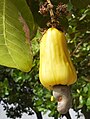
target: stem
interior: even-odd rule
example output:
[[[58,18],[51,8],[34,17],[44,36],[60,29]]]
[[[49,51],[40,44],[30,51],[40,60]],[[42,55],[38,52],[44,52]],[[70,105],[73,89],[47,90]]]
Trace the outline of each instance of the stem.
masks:
[[[84,39],[78,43],[76,47],[73,52],[72,51],[70,55],[73,56],[76,52],[83,42],[88,40],[90,37],[89,35],[86,39]]]
[[[71,54],[71,56],[75,54],[77,50],[80,46],[82,44],[82,40],[81,42],[79,42],[74,50]]]
[[[67,118],[67,119],[71,119],[71,117],[68,111],[65,115]]]
[[[42,116],[41,112],[37,111],[34,113],[36,113],[37,119],[43,119]]]
[[[82,108],[82,113],[84,114],[85,118],[86,119],[90,119],[90,110],[88,111],[87,112],[87,107],[84,105]]]
[[[55,21],[53,9],[53,6],[50,0],[47,0],[48,6],[50,8],[49,13],[50,11],[51,22],[53,23]]]

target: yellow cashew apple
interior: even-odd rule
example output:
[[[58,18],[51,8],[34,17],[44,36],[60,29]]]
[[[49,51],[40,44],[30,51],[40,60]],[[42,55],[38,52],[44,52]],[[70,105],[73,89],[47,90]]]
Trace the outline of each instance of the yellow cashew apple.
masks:
[[[39,75],[40,81],[42,84],[42,85],[48,89],[52,90],[54,85],[59,85],[59,84],[63,85],[67,85],[68,86],[74,83],[77,79],[77,77],[75,69],[70,58],[70,57],[67,46],[65,35],[62,31],[60,31],[55,28],[49,28],[43,36],[40,43],[40,60]]]

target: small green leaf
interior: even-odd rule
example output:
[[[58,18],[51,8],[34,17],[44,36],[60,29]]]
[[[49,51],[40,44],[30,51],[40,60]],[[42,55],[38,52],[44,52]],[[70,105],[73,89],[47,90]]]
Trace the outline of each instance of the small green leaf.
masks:
[[[71,0],[67,5],[67,8],[70,12],[73,8],[73,4],[72,6]]]
[[[80,104],[84,105],[83,104],[83,98],[81,94],[79,98]]]
[[[88,97],[86,105],[89,106],[90,106],[90,97]]]
[[[86,93],[88,92],[88,87],[84,87],[83,89],[85,94]]]
[[[41,112],[43,112],[45,109],[41,107],[40,107],[37,109]]]

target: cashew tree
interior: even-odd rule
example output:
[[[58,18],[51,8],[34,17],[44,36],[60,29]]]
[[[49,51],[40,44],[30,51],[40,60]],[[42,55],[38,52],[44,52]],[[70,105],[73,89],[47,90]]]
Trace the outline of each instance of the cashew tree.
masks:
[[[81,0],[76,1],[74,0],[13,0],[0,0],[0,101],[3,106],[7,116],[8,117],[15,119],[18,117],[21,118],[23,113],[27,113],[28,115],[32,115],[35,113],[38,119],[43,119],[42,113],[45,114],[48,110],[50,111],[49,116],[55,119],[60,118],[65,115],[68,119],[72,118],[67,110],[65,114],[60,113],[61,107],[59,113],[57,110],[57,104],[61,104],[62,97],[59,98],[58,103],[57,100],[58,94],[63,92],[61,90],[65,88],[59,89],[59,93],[57,91],[58,85],[54,86],[53,87],[54,92],[45,88],[41,83],[39,76],[40,58],[40,44],[42,37],[46,32],[49,28],[53,27],[58,29],[59,31],[64,32],[66,38],[67,46],[71,60],[75,68],[77,76],[77,81],[69,87],[65,93],[65,98],[72,102],[72,107],[70,103],[70,106],[77,112],[81,109],[82,113],[84,114],[86,119],[90,119],[90,0],[85,0],[81,1]],[[67,95],[67,91],[69,91],[69,99]],[[53,94],[55,98],[51,99]],[[78,112],[77,114],[77,118],[79,117]],[[48,64],[47,67],[48,69]]]

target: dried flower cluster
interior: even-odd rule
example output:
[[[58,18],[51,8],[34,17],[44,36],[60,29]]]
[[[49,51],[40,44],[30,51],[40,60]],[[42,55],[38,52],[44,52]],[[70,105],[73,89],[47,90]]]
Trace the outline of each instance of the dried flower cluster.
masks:
[[[60,2],[56,7],[52,6],[54,5],[47,2],[46,2],[44,3],[41,5],[40,4],[39,12],[41,15],[46,16],[50,16],[51,20],[49,22],[48,20],[47,26],[49,27],[53,26],[54,27],[58,27],[56,28],[60,27],[61,28],[59,21],[60,17],[64,15],[66,16],[70,13],[69,12],[67,9],[67,5]]]

